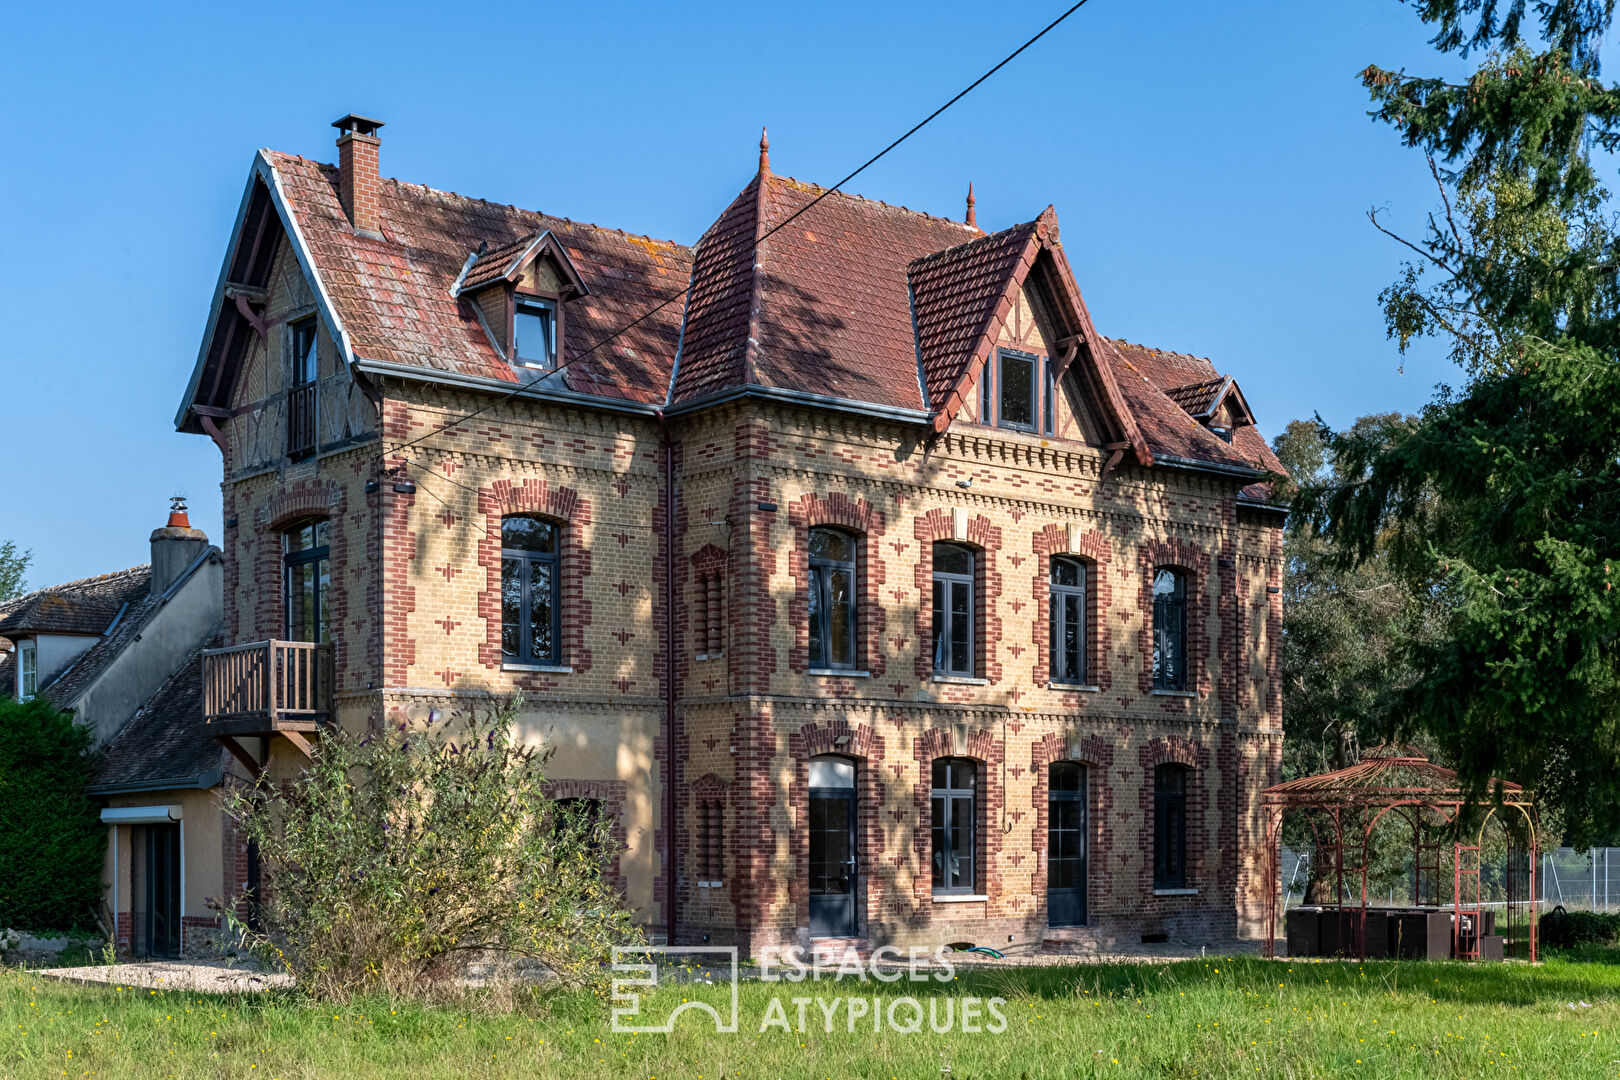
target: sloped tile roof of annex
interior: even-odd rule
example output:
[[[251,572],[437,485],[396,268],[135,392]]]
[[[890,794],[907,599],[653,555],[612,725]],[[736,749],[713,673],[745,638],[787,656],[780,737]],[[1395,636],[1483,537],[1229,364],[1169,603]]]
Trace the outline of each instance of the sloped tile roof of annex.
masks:
[[[471,302],[449,294],[469,255],[483,243],[497,250],[549,229],[564,246],[591,293],[568,304],[561,353],[570,363],[564,378],[575,391],[645,403],[663,402],[680,328],[680,295],[690,277],[691,252],[683,246],[386,178],[379,184],[380,241],[354,232],[337,197],[337,167],[267,150],[262,151],[279,178],[287,204],[305,238],[309,254],[359,357],[517,382],[518,376],[499,356],[480,325]],[[677,298],[581,360],[577,358],[672,296]]]
[[[124,606],[146,596],[150,587],[150,564],[145,564],[127,569],[38,589],[0,605],[0,633],[9,636],[30,633],[98,635],[105,633]]]
[[[97,776],[90,786],[92,790],[138,785],[147,786],[168,782],[177,787],[188,787],[211,781],[222,769],[226,752],[203,721],[202,686],[202,657],[200,648],[170,677],[107,744]],[[218,647],[218,638],[205,647]]]

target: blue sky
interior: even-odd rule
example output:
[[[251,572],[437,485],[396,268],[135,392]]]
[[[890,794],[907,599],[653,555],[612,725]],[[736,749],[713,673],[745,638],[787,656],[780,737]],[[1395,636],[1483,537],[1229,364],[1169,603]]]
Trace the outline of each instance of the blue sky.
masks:
[[[830,184],[956,92],[1067,6],[1055,3],[500,4],[454,10],[426,4],[23,5],[8,15],[9,56],[0,71],[0,316],[8,465],[0,475],[0,535],[34,551],[34,587],[145,562],[147,532],[162,524],[169,494],[188,495],[194,524],[220,536],[220,458],[208,439],[171,431],[253,152],[261,145],[334,161],[332,120],[351,110],[383,119],[383,174],[681,242],[693,242],[754,171],[759,125],[769,123],[775,171]],[[1394,277],[1400,252],[1364,220],[1374,204],[1415,234],[1437,199],[1422,159],[1369,119],[1356,73],[1369,62],[1427,72],[1457,70],[1427,47],[1425,27],[1397,0],[1303,3],[1298,0],[1092,0],[1065,24],[850,186],[857,193],[936,214],[960,215],[967,181],[975,182],[980,225],[994,230],[1057,205],[1066,249],[1100,330],[1137,342],[1205,355],[1239,378],[1267,436],[1316,411],[1335,424],[1372,411],[1413,410],[1456,373],[1432,345],[1402,360],[1385,338],[1375,294]]]

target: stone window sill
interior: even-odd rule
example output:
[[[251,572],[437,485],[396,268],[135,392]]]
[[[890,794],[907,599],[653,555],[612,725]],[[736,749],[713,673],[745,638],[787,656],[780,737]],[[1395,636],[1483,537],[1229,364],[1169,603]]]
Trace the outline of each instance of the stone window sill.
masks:
[[[1062,691],[1100,692],[1100,686],[1091,684],[1084,684],[1053,681],[1048,683],[1048,689]]]
[[[1155,888],[1153,892],[1155,896],[1194,896],[1198,895],[1199,890],[1195,888]]]
[[[1159,696],[1189,698],[1197,698],[1197,692],[1191,691],[1171,690],[1163,689],[1154,689],[1151,693],[1155,696]]]
[[[541,673],[562,674],[572,674],[574,670],[571,666],[562,665],[530,664],[510,662],[502,662],[502,671]]]
[[[932,682],[939,683],[965,685],[985,686],[989,685],[989,680],[984,678],[937,674],[932,675]]]
[[[700,653],[695,656],[695,661],[705,661],[723,659],[724,653]]]
[[[811,676],[824,677],[870,678],[870,672],[863,670],[828,668],[809,668],[807,674]]]
[[[987,902],[989,898],[984,894],[933,893],[932,898],[932,903],[954,903]]]
[[[723,882],[716,880],[714,881],[698,881],[695,883],[698,888],[718,888],[723,887]]]

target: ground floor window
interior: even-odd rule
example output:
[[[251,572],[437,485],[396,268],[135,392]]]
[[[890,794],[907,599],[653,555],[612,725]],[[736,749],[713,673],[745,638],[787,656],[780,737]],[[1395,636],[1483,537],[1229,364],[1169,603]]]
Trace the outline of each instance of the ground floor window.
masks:
[[[932,854],[932,887],[936,893],[974,893],[976,889],[976,762],[961,758],[940,758],[933,761],[931,802]]]

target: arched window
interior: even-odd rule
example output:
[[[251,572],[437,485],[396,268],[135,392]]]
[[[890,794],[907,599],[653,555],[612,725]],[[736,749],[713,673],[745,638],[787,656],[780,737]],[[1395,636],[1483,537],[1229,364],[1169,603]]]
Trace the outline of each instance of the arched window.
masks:
[[[1186,574],[1177,568],[1160,567],[1155,570],[1153,590],[1153,685],[1156,690],[1181,691],[1187,689]]]
[[[327,600],[330,580],[329,527],[327,519],[315,519],[293,525],[282,534],[283,548],[285,634],[287,641],[326,642],[330,641]]]
[[[949,542],[935,542],[932,549],[933,567],[932,579],[933,641],[934,670],[937,674],[970,677],[975,676],[975,584],[976,554],[973,549]]]
[[[857,572],[857,540],[850,534],[833,528],[813,528],[809,534],[809,667],[826,669],[856,667]]]
[[[970,894],[976,892],[976,762],[960,758],[938,758],[932,762],[931,818],[932,834],[932,887],[934,892]]]
[[[1086,648],[1087,570],[1084,563],[1074,558],[1055,557],[1051,560],[1050,581],[1051,682],[1082,684],[1087,682]]]
[[[1178,889],[1187,887],[1186,849],[1187,767],[1177,764],[1161,764],[1154,771],[1154,888],[1159,889]]]
[[[561,663],[561,616],[559,563],[560,527],[536,517],[509,516],[502,518],[502,651],[504,660],[520,663],[555,664]]]

